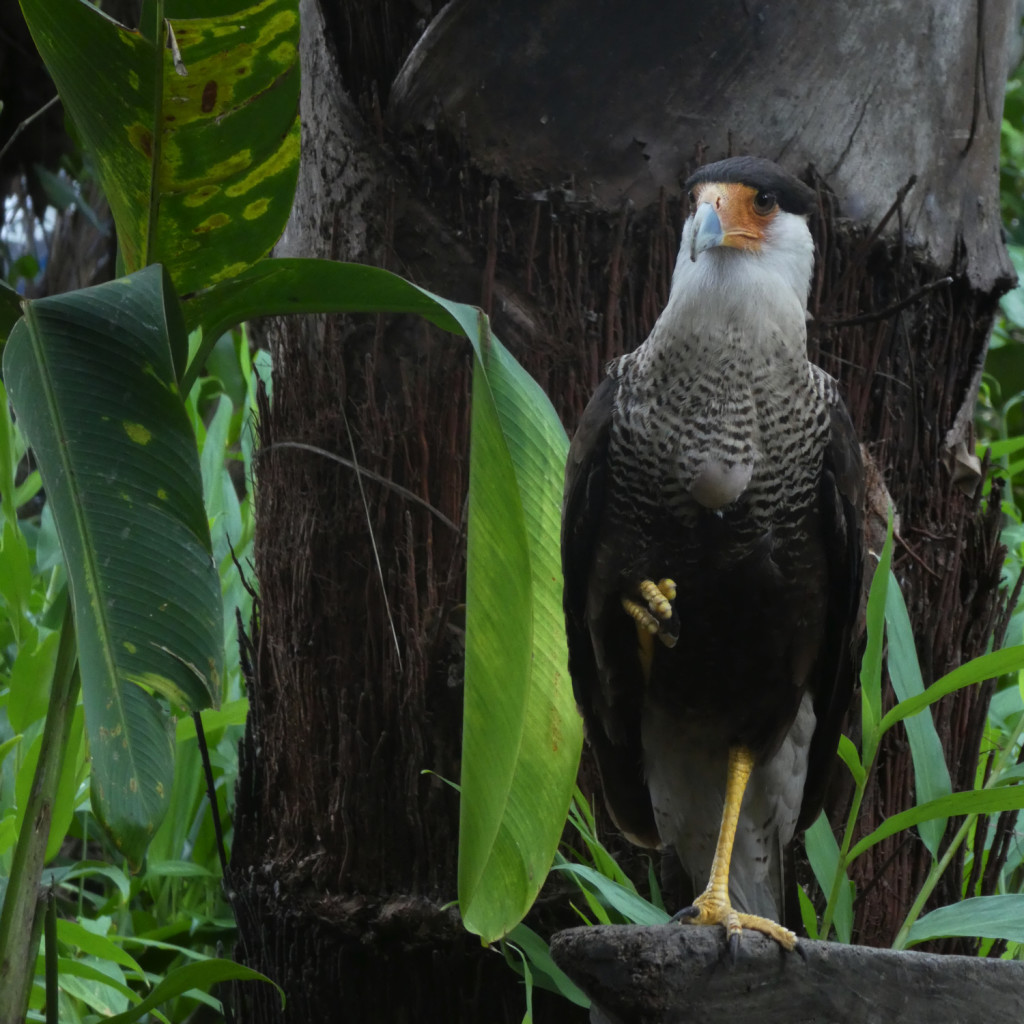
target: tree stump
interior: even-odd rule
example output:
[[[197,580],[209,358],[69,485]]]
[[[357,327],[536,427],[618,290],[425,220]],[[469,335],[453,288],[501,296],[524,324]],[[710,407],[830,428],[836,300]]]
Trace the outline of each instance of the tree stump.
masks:
[[[769,938],[745,930],[735,962],[730,957],[722,929],[673,925],[652,927],[630,926],[577,927],[555,934],[550,945],[555,961],[592,1000],[591,1020],[596,1024],[693,1024],[727,1021],[733,1024],[821,1022],[825,1024],[887,1024],[894,1021],[935,1024],[985,1024],[997,1020],[1020,1020],[1024,1015],[1024,963],[963,956],[950,956],[801,940],[801,953],[787,953]]]

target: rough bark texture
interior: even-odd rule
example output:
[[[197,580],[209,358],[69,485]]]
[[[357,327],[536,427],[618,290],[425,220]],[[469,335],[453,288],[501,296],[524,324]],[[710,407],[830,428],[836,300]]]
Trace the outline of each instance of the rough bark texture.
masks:
[[[965,957],[882,950],[803,940],[802,955],[782,951],[774,942],[759,934],[745,933],[734,963],[725,951],[720,930],[671,926],[662,928],[614,927],[574,928],[552,938],[554,960],[593,998],[592,1021],[596,1024],[707,1024],[728,1020],[732,1024],[761,1024],[765,1021],[827,1021],[831,1024],[882,1024],[894,1021],[927,1021],[931,1024],[987,1024],[993,1020],[1018,1020],[1024,1010],[1024,964]]]
[[[999,240],[996,167],[1009,4],[989,1],[969,10],[938,2],[930,11],[883,3],[673,5],[548,3],[541,15],[517,3],[456,2],[434,23],[431,4],[354,0],[335,6],[303,0],[303,164],[296,210],[280,251],[377,263],[491,313],[496,332],[550,393],[570,430],[608,360],[643,341],[666,297],[684,210],[678,182],[699,161],[746,150],[780,160],[821,191],[811,353],[842,382],[855,422],[880,464],[903,521],[895,569],[905,587],[927,681],[982,650],[999,616],[998,509],[987,512],[955,483],[956,453],[968,448],[976,379],[998,293],[1011,277]],[[371,479],[352,472],[310,453],[272,447],[283,440],[317,444],[411,490],[460,523],[467,480],[468,348],[407,318],[367,322],[310,320],[273,325],[275,404],[263,414],[259,469],[257,573],[262,597],[231,870],[244,957],[282,982],[290,999],[283,1018],[270,994],[253,991],[242,1015],[246,1021],[331,1019],[341,998],[351,1019],[467,1021],[521,1019],[519,985],[497,955],[482,953],[443,905],[455,896],[457,797],[427,769],[457,779],[461,708],[462,537]],[[858,863],[857,936],[865,943],[889,943],[925,870],[928,855],[913,836],[882,843]],[[967,691],[935,710],[956,787],[972,783],[986,695]],[[864,816],[865,830],[912,802],[912,767],[901,734],[887,743]],[[537,1007],[537,1019],[573,1019],[565,1003]],[[941,903],[955,896],[959,873],[952,870]],[[953,284],[914,294],[949,273]]]

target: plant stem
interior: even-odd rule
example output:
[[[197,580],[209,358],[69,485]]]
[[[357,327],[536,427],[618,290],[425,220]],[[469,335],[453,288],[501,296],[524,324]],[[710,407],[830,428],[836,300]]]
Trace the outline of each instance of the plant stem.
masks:
[[[941,859],[933,865],[906,917],[893,943],[892,949],[902,949],[906,947],[910,931],[959,847],[980,815],[976,813],[967,816],[948,846]],[[982,789],[990,789],[997,783],[1024,734],[1024,714],[1021,714],[1008,741],[996,757],[993,769]]]
[[[820,939],[827,940],[829,935],[842,884],[847,880],[846,871],[847,859],[866,786],[872,767],[878,744],[877,738],[872,736],[865,739],[863,770],[861,781],[855,783],[855,788],[839,854],[836,869],[828,897],[819,935]]]
[[[13,856],[11,871],[0,919],[0,1024],[20,1024],[24,1019],[37,953],[39,929],[43,921],[39,912],[39,887],[50,830],[51,817],[64,751],[67,745],[80,682],[77,666],[76,635],[69,599],[65,612],[37,765]]]

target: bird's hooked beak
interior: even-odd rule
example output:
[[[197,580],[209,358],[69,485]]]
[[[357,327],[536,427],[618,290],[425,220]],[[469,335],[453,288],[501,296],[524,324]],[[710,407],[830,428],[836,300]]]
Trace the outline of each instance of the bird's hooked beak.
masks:
[[[706,250],[724,244],[725,236],[719,216],[712,203],[702,202],[695,211],[691,238],[690,255],[691,261],[695,262],[698,254]]]
[[[766,231],[778,212],[777,198],[774,193],[736,182],[715,183],[700,183],[694,190],[695,207],[690,244],[690,257],[693,262],[701,252],[720,246],[750,252],[759,252],[766,240]]]

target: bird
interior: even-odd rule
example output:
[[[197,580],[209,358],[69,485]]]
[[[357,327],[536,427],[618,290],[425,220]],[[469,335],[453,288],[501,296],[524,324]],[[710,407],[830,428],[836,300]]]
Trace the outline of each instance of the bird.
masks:
[[[864,475],[861,448],[836,380],[807,359],[807,310],[815,246],[809,225],[817,193],[798,178],[766,158],[740,155],[702,166],[685,182],[690,206],[666,305],[642,345],[612,362],[582,415],[567,455],[561,537],[567,643],[573,688],[613,823],[633,843],[654,848],[673,847],[699,895],[675,917],[682,923],[722,925],[734,955],[744,927],[767,935],[788,950],[798,949],[796,935],[779,920],[785,906],[784,855],[795,835],[813,822],[822,805],[853,683],[853,646],[861,587]]]

